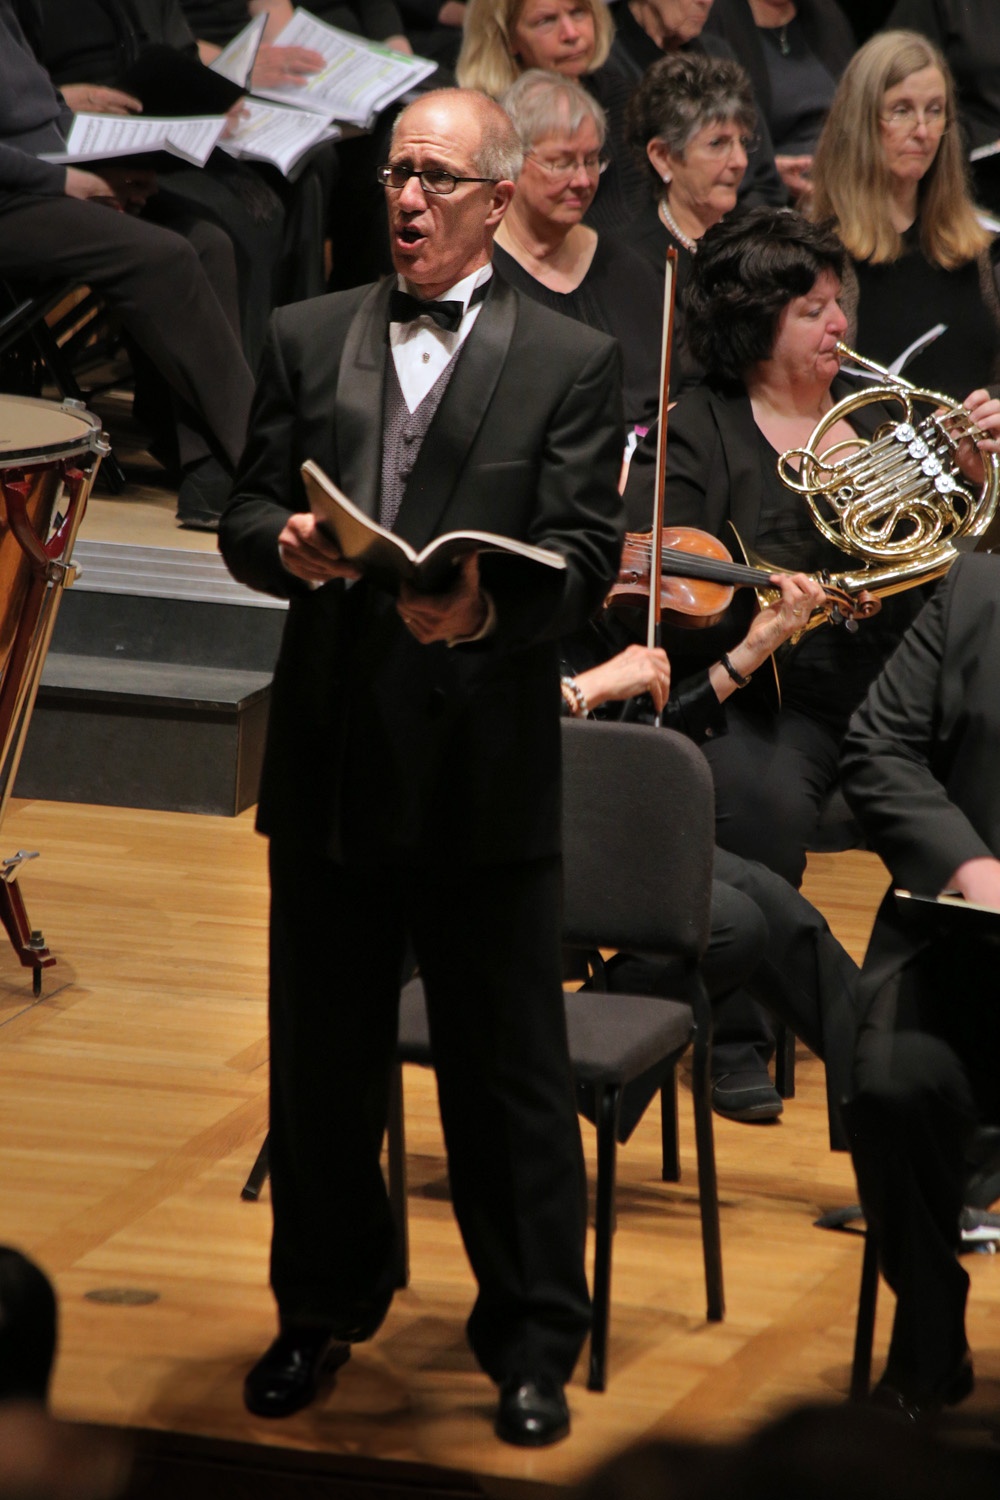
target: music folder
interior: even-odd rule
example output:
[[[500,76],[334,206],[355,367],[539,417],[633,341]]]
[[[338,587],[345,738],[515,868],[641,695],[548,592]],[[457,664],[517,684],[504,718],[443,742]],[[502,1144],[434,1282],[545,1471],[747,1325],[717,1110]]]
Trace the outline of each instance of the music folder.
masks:
[[[958,894],[945,892],[939,895],[925,895],[897,888],[894,895],[899,913],[908,920],[922,925],[935,937],[962,937],[1000,943],[1000,911],[968,900]]]

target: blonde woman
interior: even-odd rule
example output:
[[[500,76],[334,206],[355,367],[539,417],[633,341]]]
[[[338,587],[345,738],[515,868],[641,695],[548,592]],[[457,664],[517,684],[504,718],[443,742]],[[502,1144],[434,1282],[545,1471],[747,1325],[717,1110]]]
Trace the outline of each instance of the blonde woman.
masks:
[[[954,82],[943,56],[931,42],[914,32],[893,31],[874,36],[852,59],[837,90],[815,157],[812,218],[832,221],[852,260],[845,283],[845,305],[851,317],[850,335],[861,352],[889,363],[936,323],[946,329],[907,365],[906,377],[961,400],[965,393],[1000,380],[1000,300],[995,273],[995,247],[979,220],[969,192],[961,137],[957,128]]]
[[[610,162],[601,181],[601,189],[587,212],[587,222],[601,233],[623,231],[644,205],[647,193],[643,175],[634,163],[625,138],[625,111],[635,80],[632,70],[621,65],[611,53],[615,32],[608,5],[602,0],[468,0],[464,37],[456,72],[461,86],[477,88],[499,98],[526,70],[541,69],[579,82],[601,106],[607,118],[607,154]]]
[[[495,97],[502,95],[522,72],[536,67],[576,79],[599,70],[607,60],[615,31],[604,0],[468,0],[463,41],[456,72],[460,86],[479,89]]]

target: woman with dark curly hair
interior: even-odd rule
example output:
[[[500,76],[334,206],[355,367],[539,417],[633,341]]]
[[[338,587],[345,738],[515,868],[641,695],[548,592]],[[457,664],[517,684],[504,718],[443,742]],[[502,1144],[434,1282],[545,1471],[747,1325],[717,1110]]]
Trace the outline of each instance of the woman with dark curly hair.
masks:
[[[846,557],[820,534],[803,500],[778,477],[777,456],[806,443],[819,421],[850,388],[839,375],[838,344],[848,324],[839,302],[845,254],[835,234],[792,211],[761,208],[720,220],[700,241],[687,294],[687,338],[707,374],[706,384],[682,397],[670,416],[665,509],[667,525],[694,525],[732,543],[734,527],[745,545],[783,571],[843,571]],[[804,635],[782,666],[780,708],[760,692],[761,673],[727,705],[727,732],[705,746],[716,784],[718,843],[736,853],[759,860],[798,886],[824,801],[836,781],[840,742],[850,715],[919,606],[918,590],[895,595],[854,633],[823,626]],[[670,645],[679,670],[716,658],[744,634],[753,597],[741,590],[721,624]],[[649,529],[656,444],[655,428],[636,451],[626,491],[630,530]],[[888,410],[867,406],[829,429],[829,446],[871,434]],[[1000,403],[981,390],[969,398],[979,426],[1000,435]],[[758,1076],[765,1075],[766,1044],[756,1043]],[[966,458],[971,479],[981,464],[975,451]],[[744,1058],[739,1071],[753,1071]],[[726,1053],[725,1035],[716,1052]]]
[[[851,387],[839,375],[838,343],[848,324],[839,302],[845,253],[834,233],[790,210],[759,208],[720,221],[701,239],[687,294],[687,337],[706,373],[706,385],[685,395],[670,416],[665,514],[669,525],[696,525],[725,540],[734,525],[744,544],[774,564],[795,572],[844,571],[844,554],[821,536],[801,498],[778,478],[777,455],[804,445],[820,420]],[[835,777],[839,741],[848,717],[915,608],[905,593],[887,601],[881,613],[852,633],[823,627],[804,636],[782,671],[780,712],[746,693],[730,715],[729,733],[709,749],[718,780],[720,843],[768,863],[798,885],[818,810]],[[630,529],[640,529],[651,514],[653,435],[637,451],[626,490]],[[848,422],[840,420],[827,434],[829,445],[868,435],[885,415],[881,408],[863,407]],[[1000,404],[982,390],[972,396],[979,425],[1000,433]],[[720,630],[735,632],[751,601],[740,593]]]

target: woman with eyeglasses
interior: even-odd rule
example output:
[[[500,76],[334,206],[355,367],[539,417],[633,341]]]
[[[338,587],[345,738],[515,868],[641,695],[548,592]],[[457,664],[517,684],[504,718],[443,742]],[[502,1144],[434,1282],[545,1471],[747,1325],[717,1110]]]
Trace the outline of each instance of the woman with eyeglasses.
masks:
[[[532,299],[618,338],[623,357],[625,416],[628,427],[645,429],[656,414],[659,381],[661,280],[645,260],[613,235],[598,232],[582,221],[596,194],[607,159],[604,153],[606,124],[603,109],[575,80],[533,68],[521,75],[500,100],[515,126],[526,156],[512,202],[495,236],[494,265],[503,277]]]
[[[703,371],[691,354],[684,335],[684,303],[694,255],[704,232],[734,208],[755,140],[756,114],[748,77],[738,63],[698,54],[676,53],[652,65],[631,97],[626,118],[630,145],[652,191],[641,214],[629,228],[630,243],[656,267],[662,267],[668,247],[677,250],[677,305],[671,384],[672,396],[703,378]]]
[[[969,190],[961,133],[955,128],[955,86],[944,58],[933,44],[915,32],[893,31],[874,36],[853,58],[838,88],[815,158],[812,218],[832,221],[852,260],[845,281],[844,305],[850,321],[848,340],[862,353],[888,365],[939,322],[946,329],[906,364],[906,378],[957,399],[1000,380],[1000,296],[997,289],[997,244],[979,221]]]

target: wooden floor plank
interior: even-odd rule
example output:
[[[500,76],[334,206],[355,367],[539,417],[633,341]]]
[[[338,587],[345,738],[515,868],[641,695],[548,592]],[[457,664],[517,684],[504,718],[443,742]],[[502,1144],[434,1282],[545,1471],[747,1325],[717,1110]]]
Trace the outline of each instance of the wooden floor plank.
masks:
[[[38,1004],[8,948],[0,952],[0,1180],[3,1190],[2,1238],[32,1252],[55,1278],[62,1306],[62,1340],[53,1398],[58,1412],[75,1419],[296,1450],[471,1471],[494,1489],[527,1481],[569,1484],[603,1456],[642,1434],[736,1436],[794,1400],[842,1400],[847,1385],[861,1240],[813,1227],[817,1214],[855,1198],[849,1161],[828,1151],[822,1069],[800,1048],[797,1093],[778,1123],[756,1127],[716,1121],[727,1302],[725,1322],[706,1325],[690,1096],[681,1099],[682,1183],[659,1181],[659,1121],[653,1108],[621,1154],[608,1392],[588,1394],[582,1364],[569,1391],[575,1423],[570,1441],[541,1454],[499,1445],[492,1433],[493,1392],[468,1353],[463,1330],[474,1289],[451,1213],[433,1082],[424,1070],[408,1069],[405,1083],[410,1178],[411,1286],[397,1297],[380,1337],[357,1351],[332,1392],[288,1422],[267,1424],[243,1411],[242,1375],[273,1333],[273,1309],[267,1285],[269,1202],[244,1203],[238,1194],[264,1133],[266,1112],[266,863],[249,815],[227,819],[44,803],[14,803],[3,831],[5,845],[41,850],[22,878],[29,913],[58,957]],[[885,876],[870,854],[812,859],[806,887],[854,953],[861,953]],[[986,1256],[972,1258],[971,1331],[981,1378],[974,1402],[995,1404],[1000,1368],[1000,1268]],[[143,1306],[90,1299],[145,1292],[156,1299]],[[584,1126],[584,1143],[593,1182],[594,1132]],[[879,1329],[884,1348],[890,1299],[882,1296]]]

